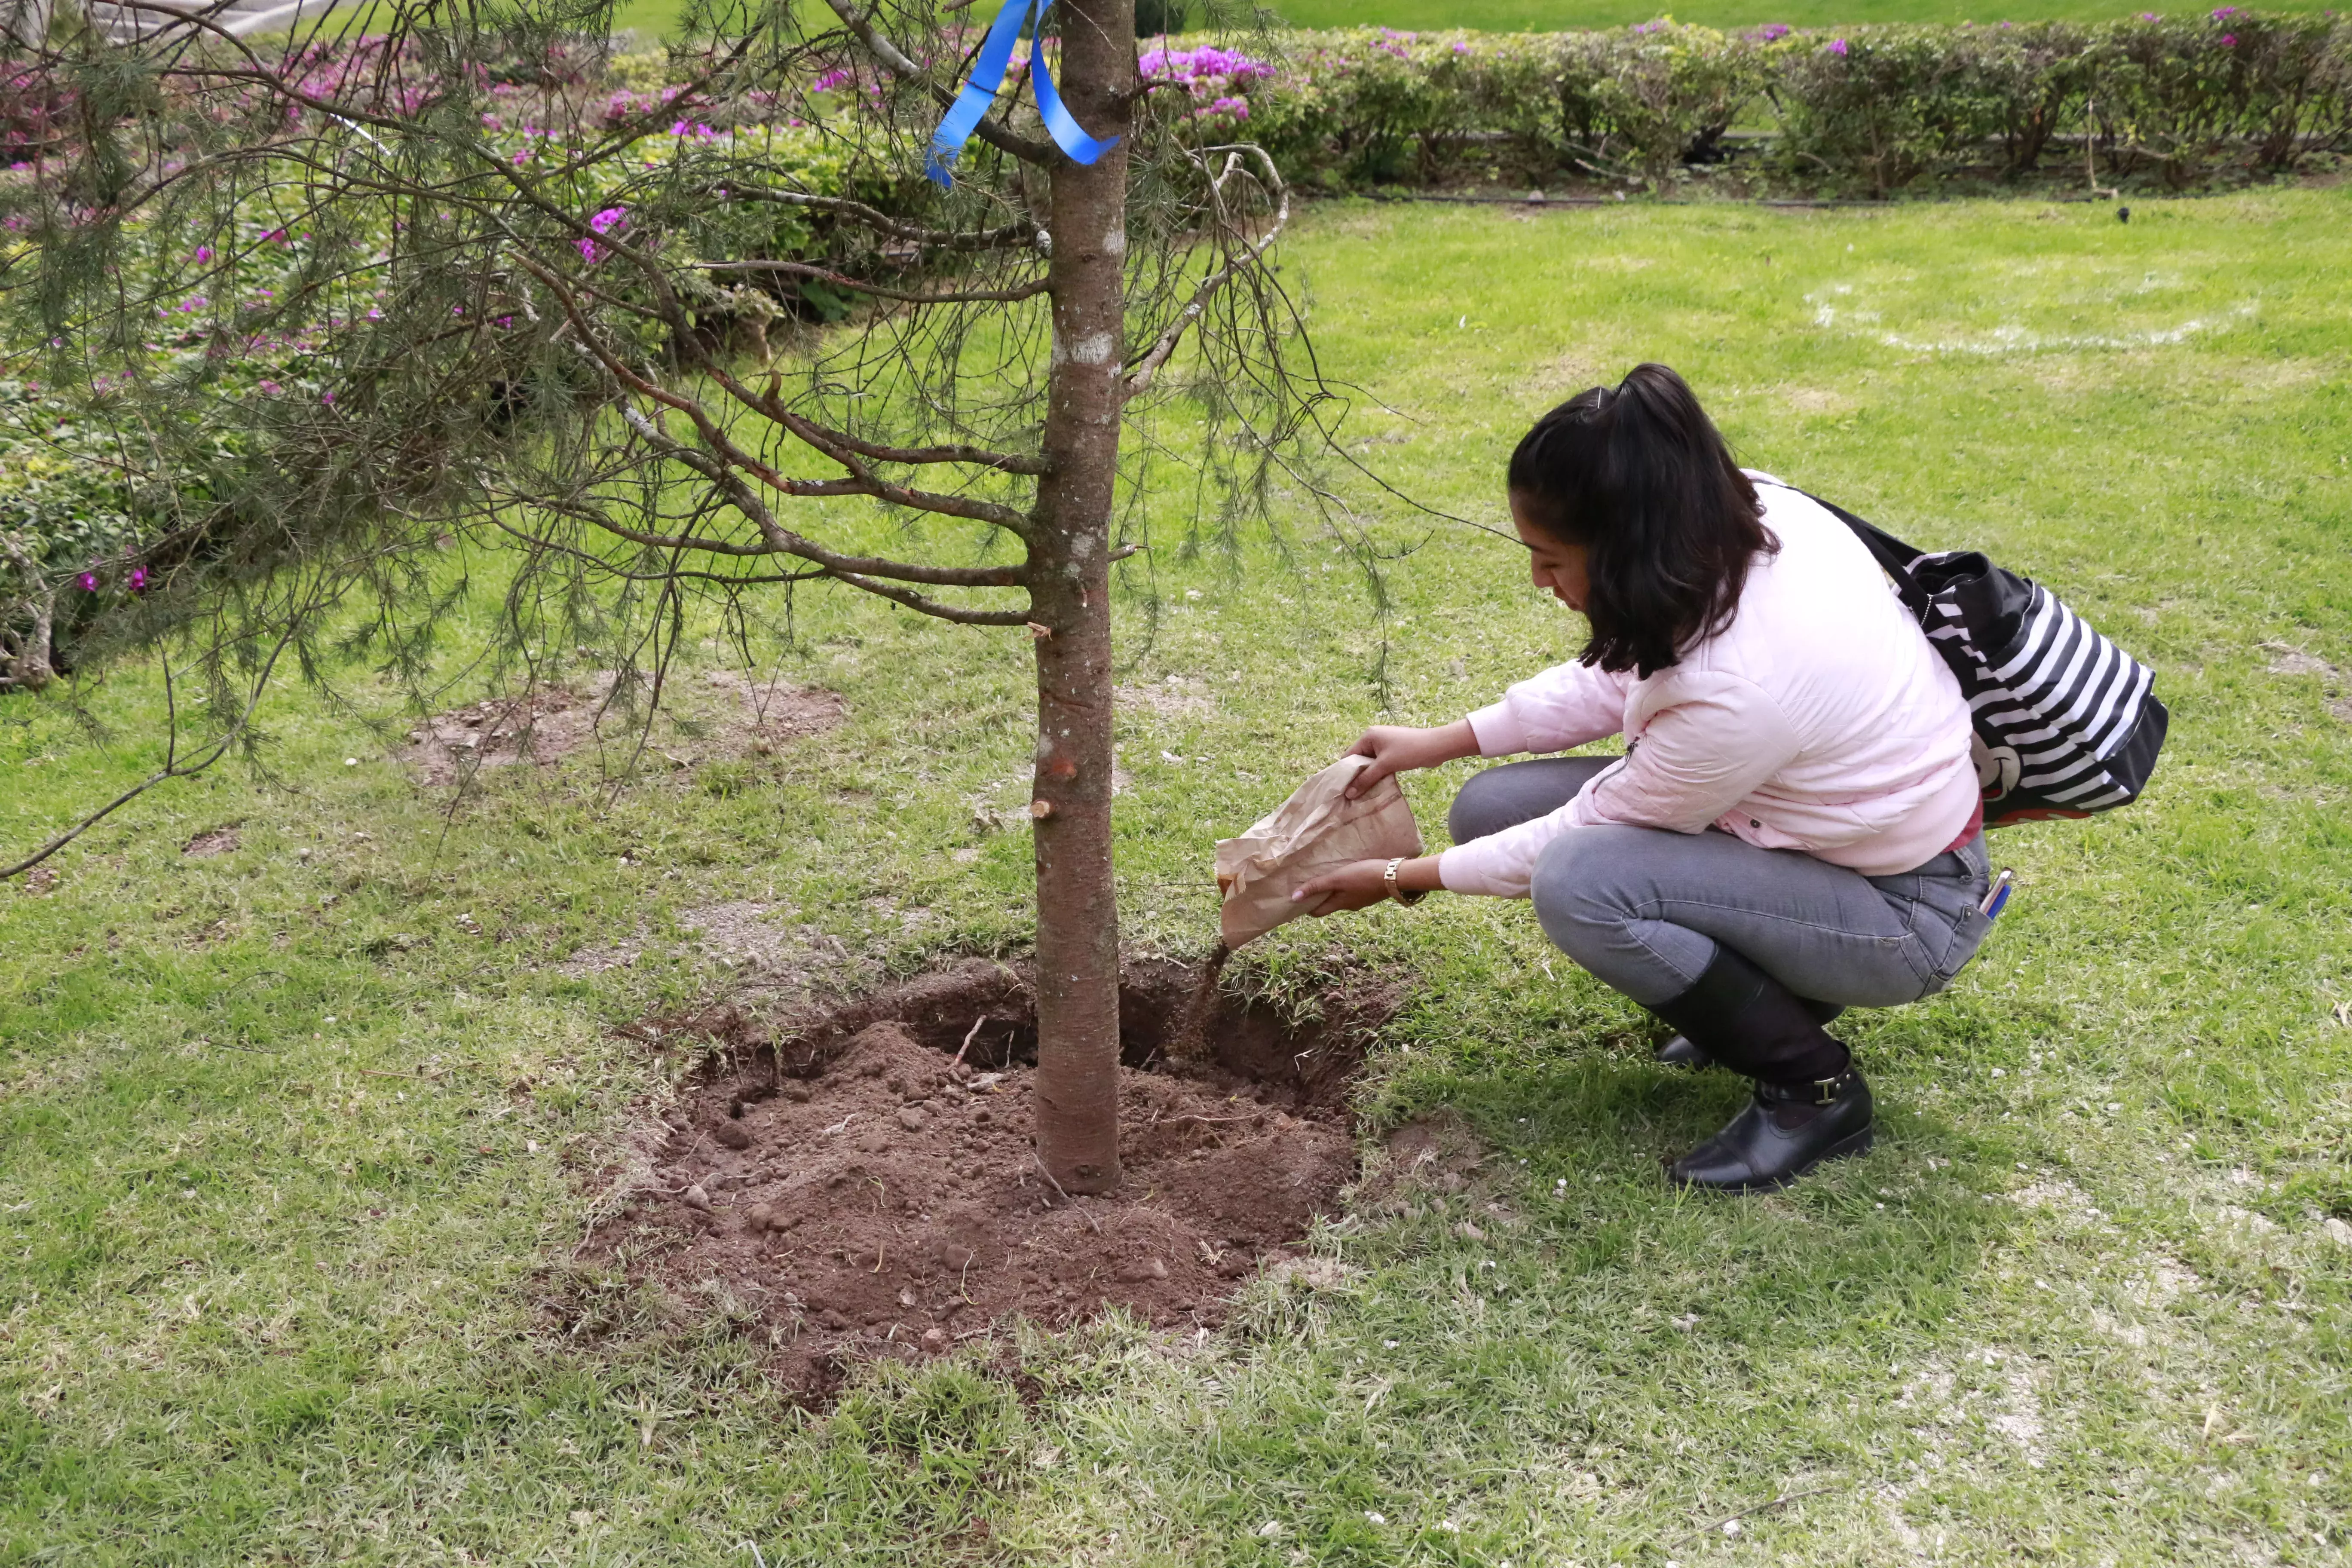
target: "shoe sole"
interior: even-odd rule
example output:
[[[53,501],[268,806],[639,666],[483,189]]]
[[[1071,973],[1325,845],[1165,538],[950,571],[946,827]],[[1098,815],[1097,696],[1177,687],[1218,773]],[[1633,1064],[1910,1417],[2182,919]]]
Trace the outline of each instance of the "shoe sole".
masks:
[[[1676,1183],[1681,1187],[1739,1195],[1764,1194],[1782,1190],[1806,1176],[1825,1162],[1866,1153],[1874,1145],[1874,1123],[1862,1129],[1833,1144],[1796,1170],[1771,1181],[1721,1187],[1686,1179]]]

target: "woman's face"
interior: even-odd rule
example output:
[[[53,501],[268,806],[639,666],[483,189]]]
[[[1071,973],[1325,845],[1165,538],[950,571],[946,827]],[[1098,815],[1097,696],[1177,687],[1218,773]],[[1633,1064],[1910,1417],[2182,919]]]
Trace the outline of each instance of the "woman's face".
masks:
[[[1529,521],[1517,494],[1509,497],[1514,524],[1520,538],[1529,552],[1532,582],[1540,590],[1548,591],[1570,609],[1583,613],[1589,591],[1588,557],[1585,546],[1561,542]]]

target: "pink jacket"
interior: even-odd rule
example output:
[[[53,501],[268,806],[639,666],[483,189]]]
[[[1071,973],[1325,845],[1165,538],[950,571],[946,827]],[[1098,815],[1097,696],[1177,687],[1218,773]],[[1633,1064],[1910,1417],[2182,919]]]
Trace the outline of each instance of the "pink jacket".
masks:
[[[1443,852],[1440,878],[1454,892],[1526,897],[1537,857],[1552,839],[1576,826],[1622,823],[1696,834],[1712,826],[1761,847],[1797,849],[1873,876],[1902,873],[1946,850],[1969,828],[1980,805],[1969,710],[1957,680],[1901,604],[1877,563],[1841,521],[1810,499],[1752,472],[1780,552],[1752,564],[1732,624],[1646,679],[1569,663],[1512,686],[1502,700],[1468,716],[1484,756],[1561,751],[1622,731],[1629,753],[1554,814]]]

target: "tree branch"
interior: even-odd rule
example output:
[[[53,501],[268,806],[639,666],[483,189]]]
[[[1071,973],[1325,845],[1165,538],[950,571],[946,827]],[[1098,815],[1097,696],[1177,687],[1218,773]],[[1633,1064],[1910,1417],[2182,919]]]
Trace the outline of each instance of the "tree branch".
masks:
[[[548,551],[572,559],[613,577],[635,584],[683,580],[706,582],[727,588],[794,584],[825,579],[831,574],[821,568],[802,572],[783,572],[762,574],[736,574],[673,566],[657,573],[630,572],[594,553],[520,528],[493,514],[493,525],[530,549]],[[605,520],[592,511],[539,496],[507,491],[509,502],[542,508],[584,521],[590,526],[606,529]]]
[[[881,60],[892,72],[927,89],[944,109],[955,101],[956,92],[939,84],[845,0],[826,0],[827,5],[876,58]],[[1050,167],[1053,150],[1049,143],[1017,135],[997,122],[982,118],[974,132],[982,140],[1023,162],[1041,167]]]
[[[1225,180],[1235,173],[1244,153],[1254,154],[1265,170],[1264,183],[1277,205],[1274,220],[1265,234],[1221,268],[1204,278],[1176,319],[1125,377],[1125,396],[1131,398],[1145,391],[1176,348],[1185,331],[1203,314],[1212,297],[1240,271],[1256,262],[1284,230],[1289,218],[1289,194],[1270,156],[1253,143],[1204,149],[1203,154],[1226,153],[1226,168],[1211,182],[1212,199],[1221,199]]]
[[[167,662],[164,667],[167,704],[167,753],[163,767],[81,820],[27,858],[0,870],[0,882],[36,868],[110,816],[160,784],[201,773],[219,760],[246,728],[264,694],[276,662],[295,634],[290,626],[274,647],[254,682],[251,699],[228,729],[194,762],[183,764],[178,759],[176,700]]]
[[[873,472],[864,459],[872,455],[878,460],[898,460],[877,453],[873,445],[821,426],[786,406],[773,390],[755,395],[721,366],[708,364],[705,371],[730,395],[845,467],[855,479],[872,487],[871,493],[881,500],[923,510],[991,523],[1028,542],[1033,523],[1026,514],[996,503],[972,500],[897,484]],[[723,448],[736,465],[758,475],[763,466],[739,455],[730,442]],[[990,460],[1001,455],[990,454],[981,461],[1013,471],[1044,472],[1044,464],[1014,469]],[[722,443],[705,434],[716,448]]]
[[[1013,288],[934,293],[917,293],[893,289],[808,264],[780,260],[756,259],[728,262],[697,262],[690,264],[707,272],[773,272],[815,279],[845,289],[894,300],[920,304],[1018,301],[1045,293],[1049,280],[1044,277]]]
[[[835,447],[876,461],[909,465],[962,464],[1034,477],[1048,471],[1042,458],[955,443],[914,447],[896,447],[866,440],[809,420],[794,412],[788,416],[802,423],[824,443],[819,449],[828,451]],[[780,423],[784,423],[780,395],[772,379],[769,391],[754,394],[730,376],[720,375],[721,384],[747,406]],[[1010,524],[998,523],[1019,534]]]
[[[729,465],[662,434],[641,412],[624,405],[620,411],[624,419],[657,450],[689,468],[726,493],[774,545],[771,551],[755,551],[744,546],[729,547],[727,554],[784,553],[813,562],[844,581],[867,576],[943,586],[997,587],[1026,586],[1026,574],[1019,567],[966,568],[933,567],[875,557],[851,556],[832,552],[777,522]],[[641,542],[659,544],[664,542],[599,518],[596,525]]]
[[[751,474],[779,493],[794,496],[866,494],[907,508],[992,524],[1027,541],[1031,520],[1013,508],[899,485],[871,472],[854,444],[785,407],[776,396],[754,394],[716,363],[705,359],[703,370],[736,400],[762,413],[806,444],[840,464],[849,472],[853,484],[789,479],[739,447],[698,401],[657,385],[604,350],[562,279],[534,258],[519,250],[511,253],[515,261],[549,289],[591,353],[609,373],[629,388],[691,419],[706,447],[727,465]],[[690,462],[686,448],[673,445],[673,455]],[[782,550],[782,531],[777,528],[771,541]],[[766,517],[765,510],[747,510],[747,516]]]
[[[1035,612],[1030,608],[999,611],[979,610],[947,605],[908,590],[866,578],[860,574],[844,572],[829,574],[838,580],[934,617],[963,625],[1010,626],[1027,625]]]
[[[830,553],[777,526],[735,473],[718,468],[703,455],[680,452],[679,458],[698,469],[766,531],[793,539],[806,549],[792,552],[826,567],[827,574],[853,586],[938,618],[965,625],[1010,626],[1027,624],[1033,612],[1029,609],[990,611],[950,605],[877,579],[882,574],[858,570],[849,564],[850,558],[832,557],[838,566],[821,558]]]
[[[923,228],[901,223],[876,208],[855,201],[741,184],[730,181],[725,187],[732,196],[805,207],[848,218],[868,228],[900,240],[938,248],[960,250],[989,249],[1034,244],[1038,226],[1028,218],[993,229],[968,232]]]

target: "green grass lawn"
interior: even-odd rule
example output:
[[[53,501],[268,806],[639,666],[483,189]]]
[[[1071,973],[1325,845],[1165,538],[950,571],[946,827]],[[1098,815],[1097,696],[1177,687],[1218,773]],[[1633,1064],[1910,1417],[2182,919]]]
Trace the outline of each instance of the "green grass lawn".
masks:
[[[1475,1205],[1353,1210],[1318,1237],[1321,1285],[1260,1283],[1227,1332],[1173,1345],[1126,1326],[1020,1341],[1017,1384],[956,1363],[872,1375],[829,1414],[788,1407],[716,1299],[648,1299],[567,1263],[606,1163],[666,1085],[662,1064],[609,1026],[727,983],[685,924],[697,908],[755,899],[782,929],[837,936],[868,975],[950,951],[1016,951],[1025,927],[1026,838],[975,826],[973,798],[1018,801],[1033,709],[1022,646],[842,597],[802,599],[789,672],[845,696],[847,724],[762,761],[646,780],[607,805],[589,766],[498,784],[460,810],[416,794],[358,717],[289,690],[268,711],[268,766],[156,793],[58,858],[55,887],[0,895],[0,1563],[767,1563],[1440,1564],[2343,1562],[2352,1510],[2352,354],[2341,188],[2104,207],[1983,203],[1830,212],[1648,206],[1539,213],[1351,205],[1312,208],[1286,253],[1330,367],[1369,389],[1349,439],[1409,489],[1490,521],[1507,446],[1543,406],[1645,357],[1683,369],[1748,458],[1929,545],[1972,543],[2048,582],[2158,669],[2174,738],[2147,800],[2108,819],[2000,835],[2022,887],[1976,965],[1931,1003],[1844,1021],[1886,1118],[1878,1151],[1769,1199],[1674,1196],[1657,1166],[1721,1121],[1739,1086],[1654,1068],[1645,1021],[1547,948],[1524,904],[1447,899],[1278,932],[1254,972],[1287,986],[1350,963],[1396,971],[1412,990],[1362,1089],[1370,1128],[1450,1106],[1496,1151]],[[1288,557],[1182,552],[1172,513],[1119,601],[1124,682],[1182,699],[1123,712],[1119,849],[1127,938],[1139,949],[1199,953],[1212,934],[1209,840],[1244,826],[1372,720],[1448,721],[1570,648],[1575,626],[1528,586],[1516,546],[1367,500],[1396,602],[1383,631],[1340,555],[1302,522]],[[127,669],[95,694],[101,744],[49,700],[0,699],[0,839],[20,847],[154,763],[158,683]],[[635,934],[637,964],[572,978],[565,955]],[[1412,787],[1433,829],[1466,763]],[[184,841],[234,823],[241,848],[194,859]]]

